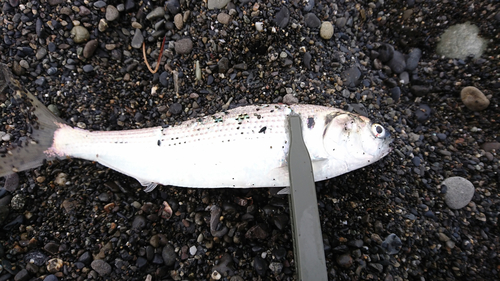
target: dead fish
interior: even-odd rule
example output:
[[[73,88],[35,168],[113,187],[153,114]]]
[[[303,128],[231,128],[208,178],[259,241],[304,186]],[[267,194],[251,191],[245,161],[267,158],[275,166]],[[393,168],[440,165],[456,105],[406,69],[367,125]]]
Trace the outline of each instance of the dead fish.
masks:
[[[71,127],[56,117],[40,102],[14,80],[5,65],[0,70],[0,84],[2,80],[14,90],[16,95],[31,103],[30,117],[36,120],[26,145],[11,149],[0,158],[0,176],[40,166],[45,160],[72,157],[95,161],[105,166],[136,179],[150,192],[158,184],[185,187],[214,188],[286,187],[290,185],[287,158],[290,143],[287,118],[291,113],[301,116],[304,141],[311,157],[315,181],[326,180],[376,162],[389,153],[392,140],[389,133],[382,125],[371,122],[368,118],[335,108],[315,105],[285,105],[281,104],[255,105],[240,107],[209,116],[189,120],[175,126],[118,131],[91,131]]]

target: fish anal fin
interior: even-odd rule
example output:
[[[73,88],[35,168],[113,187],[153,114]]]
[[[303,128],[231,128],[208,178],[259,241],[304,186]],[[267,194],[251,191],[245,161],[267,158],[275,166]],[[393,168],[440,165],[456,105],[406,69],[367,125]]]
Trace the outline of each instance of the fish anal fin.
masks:
[[[145,187],[144,191],[148,193],[152,191],[156,188],[158,184],[153,182],[144,181],[140,180],[138,180],[142,186],[146,186]]]

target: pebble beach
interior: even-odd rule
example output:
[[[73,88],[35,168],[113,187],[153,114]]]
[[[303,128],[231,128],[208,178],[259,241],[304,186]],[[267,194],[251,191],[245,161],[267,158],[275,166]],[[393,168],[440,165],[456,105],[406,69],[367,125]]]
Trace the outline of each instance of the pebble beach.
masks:
[[[314,104],[336,107],[368,117],[384,126],[393,136],[392,153],[376,163],[329,180],[315,183],[329,280],[500,280],[500,229],[497,222],[500,211],[500,141],[499,132],[500,52],[500,1],[365,0],[291,0],[123,1],[1,0],[0,5],[0,63],[6,64],[20,84],[67,124],[87,130],[110,131],[167,126],[249,104]],[[51,161],[35,169],[19,172],[0,180],[0,280],[66,280],[297,280],[288,197],[273,189],[213,189],[160,186],[148,194],[136,180],[98,164],[78,159]],[[25,117],[8,89],[0,88],[0,157],[26,139]],[[196,171],[186,171],[186,177],[196,177]],[[173,159],[151,159],[159,164]]]

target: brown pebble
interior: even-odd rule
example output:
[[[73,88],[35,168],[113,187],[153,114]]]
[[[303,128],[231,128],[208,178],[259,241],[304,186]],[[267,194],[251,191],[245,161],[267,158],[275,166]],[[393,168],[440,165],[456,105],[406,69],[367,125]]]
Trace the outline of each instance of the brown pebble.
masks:
[[[478,89],[477,88],[472,86],[468,86],[468,87],[463,88],[461,92],[461,99],[465,106],[469,109],[473,111],[480,111],[485,109],[489,106],[490,102],[486,96]]]
[[[92,40],[89,40],[91,41],[87,42],[83,50],[83,56],[87,59],[91,57],[94,53],[98,45],[98,40],[96,39]]]
[[[352,265],[353,261],[351,256],[348,254],[344,254],[337,257],[337,262],[341,267],[348,268]]]

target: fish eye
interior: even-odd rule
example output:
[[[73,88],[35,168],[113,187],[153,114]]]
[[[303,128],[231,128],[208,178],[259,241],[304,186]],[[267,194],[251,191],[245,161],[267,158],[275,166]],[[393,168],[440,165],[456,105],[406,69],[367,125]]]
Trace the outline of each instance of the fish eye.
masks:
[[[385,130],[383,126],[379,124],[373,124],[371,127],[372,132],[375,137],[377,138],[381,138],[385,136],[386,134]]]

